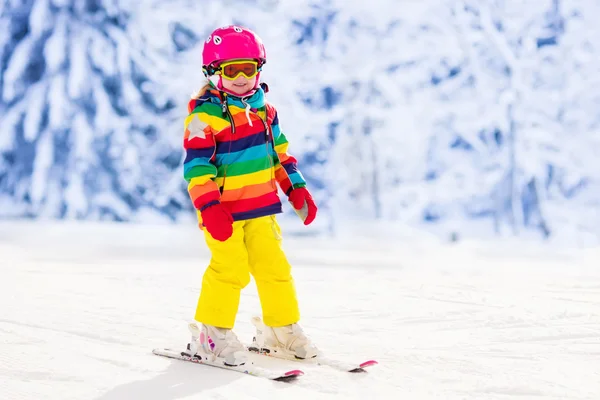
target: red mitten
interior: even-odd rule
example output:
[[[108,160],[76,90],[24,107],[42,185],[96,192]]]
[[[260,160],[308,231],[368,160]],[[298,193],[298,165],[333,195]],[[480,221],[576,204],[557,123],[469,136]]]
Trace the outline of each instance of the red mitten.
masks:
[[[311,195],[307,189],[303,187],[299,188],[293,189],[289,195],[289,200],[293,207],[301,218],[303,219],[304,225],[308,225],[315,219],[317,212],[317,207]]]
[[[230,212],[220,203],[216,203],[201,210],[201,213],[203,225],[213,238],[219,241],[225,241],[230,238],[233,232],[233,218]]]

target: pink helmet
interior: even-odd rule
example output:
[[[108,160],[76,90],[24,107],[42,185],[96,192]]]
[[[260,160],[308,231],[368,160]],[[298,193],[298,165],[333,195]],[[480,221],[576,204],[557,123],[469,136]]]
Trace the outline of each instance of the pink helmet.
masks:
[[[215,29],[205,42],[202,55],[203,61],[203,66],[210,72],[210,66],[214,66],[223,60],[240,59],[256,59],[259,63],[259,67],[266,62],[266,52],[261,38],[251,30],[240,26],[231,25]]]

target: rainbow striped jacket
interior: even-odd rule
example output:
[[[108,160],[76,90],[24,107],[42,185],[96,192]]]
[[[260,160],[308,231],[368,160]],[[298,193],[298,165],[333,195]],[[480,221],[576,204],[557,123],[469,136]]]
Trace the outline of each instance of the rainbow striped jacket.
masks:
[[[287,196],[292,189],[306,186],[306,182],[297,166],[297,160],[288,153],[288,141],[280,129],[277,111],[273,106],[265,101],[265,92],[262,87],[248,99],[242,99],[224,94],[216,90],[209,90],[198,99],[189,100],[188,115],[185,120],[184,147],[186,154],[183,169],[190,197],[200,217],[200,212],[207,207],[219,202],[229,210],[235,221],[282,213],[282,205],[278,195],[277,184]]]

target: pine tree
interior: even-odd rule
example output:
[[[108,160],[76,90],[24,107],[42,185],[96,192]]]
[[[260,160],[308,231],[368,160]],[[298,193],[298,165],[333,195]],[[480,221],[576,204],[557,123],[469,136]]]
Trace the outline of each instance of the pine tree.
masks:
[[[181,157],[179,143],[169,134],[181,113],[167,87],[170,72],[164,61],[164,55],[177,52],[177,40],[195,42],[195,35],[172,24],[153,25],[155,38],[143,20],[142,4],[122,1],[30,0],[25,2],[7,2],[2,12],[1,22],[8,37],[2,50],[0,117],[3,128],[0,150],[0,193],[8,194],[14,204],[1,210],[5,214],[53,217],[128,220],[145,209],[158,210],[173,217],[187,204],[179,184],[174,184],[172,177]],[[168,40],[154,41],[165,29]]]

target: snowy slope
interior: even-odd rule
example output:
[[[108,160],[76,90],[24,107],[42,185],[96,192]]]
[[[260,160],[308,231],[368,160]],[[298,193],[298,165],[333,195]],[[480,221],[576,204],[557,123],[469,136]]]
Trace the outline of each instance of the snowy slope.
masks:
[[[186,324],[194,313],[202,273],[209,257],[198,231],[193,227],[40,223],[0,223],[0,398],[10,400],[42,399],[151,400],[199,399],[492,399],[597,400],[600,396],[600,251],[570,251],[505,243],[489,247],[467,242],[456,247],[442,246],[430,239],[411,239],[409,235],[365,236],[328,241],[321,238],[287,236],[284,243],[295,269],[305,328],[322,349],[341,357],[378,359],[381,363],[367,374],[351,375],[324,368],[303,367],[307,374],[295,383],[285,384],[157,357],[149,353],[153,347],[185,345],[187,338]],[[242,338],[251,339],[250,317],[260,309],[253,284],[244,291],[236,330]]]

